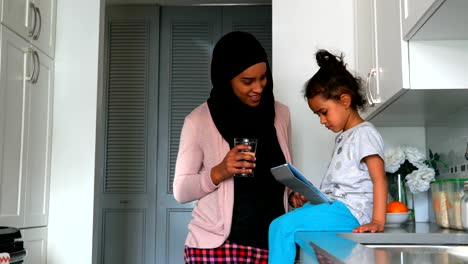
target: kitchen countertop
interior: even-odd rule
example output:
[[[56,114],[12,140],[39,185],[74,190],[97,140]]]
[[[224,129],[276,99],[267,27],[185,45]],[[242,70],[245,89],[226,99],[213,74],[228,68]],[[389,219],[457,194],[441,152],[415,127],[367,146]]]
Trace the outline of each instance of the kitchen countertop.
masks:
[[[455,250],[463,252],[468,252],[468,232],[458,230],[441,228],[434,224],[430,223],[411,223],[396,227],[387,227],[383,233],[318,232],[298,232],[295,237],[296,242],[301,248],[301,259],[298,263],[308,264],[311,263],[318,263],[315,257],[315,253],[318,253],[317,257],[324,261],[330,261],[324,263],[357,263],[361,264],[374,263],[468,263],[468,255],[464,258],[454,254],[448,253]]]

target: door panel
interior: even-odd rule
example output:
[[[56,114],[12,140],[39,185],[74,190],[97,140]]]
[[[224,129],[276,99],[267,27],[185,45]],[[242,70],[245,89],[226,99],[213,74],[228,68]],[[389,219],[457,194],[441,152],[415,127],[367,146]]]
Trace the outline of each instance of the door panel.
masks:
[[[25,142],[27,146],[27,152],[26,165],[27,163],[26,179],[25,216],[25,226],[29,227],[46,226],[48,218],[49,192],[50,169],[51,155],[52,121],[53,83],[53,72],[54,72],[52,60],[43,53],[35,49],[37,53],[37,59],[32,63],[37,63],[37,82],[29,85],[28,102],[28,126],[25,130]]]
[[[24,264],[46,264],[47,254],[47,230],[46,226],[41,228],[37,228],[25,229],[21,230],[22,236],[24,243],[24,247],[27,251],[27,254],[24,260]]]
[[[191,213],[194,203],[180,204],[173,198],[172,185],[181,129],[186,115],[208,98],[210,87],[209,71],[210,57],[215,41],[220,38],[221,28],[221,13],[219,8],[193,7],[162,7],[161,19],[160,79],[159,110],[158,152],[157,161],[158,166],[157,175],[157,196],[156,263],[184,263],[183,256],[184,244],[187,233],[187,225],[191,217]]]
[[[25,182],[23,170],[24,166],[23,161],[24,152],[22,151],[24,142],[23,135],[23,129],[25,122],[25,105],[27,84],[24,80],[25,72],[25,64],[28,58],[27,51],[29,47],[28,43],[6,28],[0,25],[1,35],[1,68],[0,72],[1,76],[0,95],[0,225],[8,226],[21,227],[24,225],[24,194]]]
[[[159,8],[155,6],[140,6],[136,7],[116,6],[108,9],[106,32],[106,53],[107,63],[106,72],[107,78],[105,102],[102,103],[106,106],[105,143],[104,149],[105,161],[103,175],[100,184],[101,203],[100,208],[101,221],[97,221],[100,236],[98,240],[98,259],[103,263],[111,263],[115,264],[134,263],[149,264],[154,263],[155,254],[156,165],[155,161],[156,146],[155,123],[152,119],[158,110],[156,104],[158,68],[157,60],[158,48]]]
[[[30,21],[33,16],[32,6],[30,6],[31,0],[3,0],[3,10],[2,23],[15,32],[19,34],[25,38],[28,38],[28,30],[33,28]]]
[[[104,238],[103,243],[104,247],[103,252],[103,258],[101,263],[107,264],[124,263],[144,264],[145,263],[146,237],[147,231],[145,227],[145,219],[147,218],[145,210],[133,210],[105,210],[103,214]]]
[[[211,90],[210,69],[212,49],[219,38],[230,31],[239,30],[246,31],[254,34],[265,47],[271,55],[271,6],[252,7],[162,7],[161,20],[160,74],[159,113],[158,147],[157,196],[157,214],[156,247],[157,263],[183,263],[183,256],[184,244],[188,230],[187,226],[191,218],[191,212],[196,203],[179,204],[173,197],[172,186],[181,130],[185,116],[196,107],[207,100]]]
[[[260,8],[268,15],[258,14],[260,25],[248,17],[255,15],[258,11],[246,13],[247,8],[232,12],[222,7],[161,7],[161,28],[156,14],[147,15],[148,7],[109,7],[107,28],[109,40],[107,53],[108,63],[107,97],[105,103],[107,107],[106,128],[106,161],[102,187],[102,211],[100,248],[99,252],[102,263],[124,263],[131,255],[140,254],[132,263],[151,263],[164,264],[183,263],[183,252],[192,210],[196,202],[180,204],[173,198],[172,185],[180,135],[185,116],[208,98],[211,87],[209,71],[213,46],[222,35],[232,30],[249,30],[249,24],[253,24],[251,30],[271,51],[271,7]],[[120,230],[129,241],[145,249],[139,252],[135,246],[128,250],[120,250],[125,246],[114,241],[122,238],[115,235]],[[143,21],[150,22],[149,39],[134,35],[143,32],[134,26]],[[109,253],[118,251],[119,259]],[[160,29],[159,33],[153,31],[155,24]],[[229,29],[223,30],[223,25],[229,23]],[[146,46],[136,46],[149,41]],[[230,18],[224,22],[223,15]],[[113,41],[113,35],[118,39]],[[243,23],[242,16],[247,22]]]

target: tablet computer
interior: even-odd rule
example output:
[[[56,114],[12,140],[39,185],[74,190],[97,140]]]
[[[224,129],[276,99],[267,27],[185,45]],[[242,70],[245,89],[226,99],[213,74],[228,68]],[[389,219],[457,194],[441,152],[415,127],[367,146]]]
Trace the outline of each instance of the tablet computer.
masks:
[[[288,187],[294,191],[299,193],[305,196],[312,204],[331,203],[331,200],[309,181],[292,165],[288,163],[272,168],[271,167],[271,171],[276,180]]]

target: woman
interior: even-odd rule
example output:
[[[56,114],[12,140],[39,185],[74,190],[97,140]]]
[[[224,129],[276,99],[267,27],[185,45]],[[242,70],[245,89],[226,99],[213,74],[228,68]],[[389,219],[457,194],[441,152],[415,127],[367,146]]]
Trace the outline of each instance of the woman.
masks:
[[[288,107],[274,100],[272,77],[265,50],[252,35],[244,32],[231,32],[222,37],[214,47],[211,65],[211,79],[213,87],[208,101],[197,107],[186,117],[182,131],[174,178],[174,196],[178,202],[183,203],[199,200],[193,211],[185,246],[185,263],[219,263],[223,261],[238,263],[267,263],[268,251],[268,227],[272,220],[285,213],[287,206],[287,189],[275,180],[269,168],[291,161],[290,150],[290,119]],[[242,152],[247,146],[234,146],[234,137],[256,138],[258,142],[255,158]],[[233,174],[253,172],[255,177],[233,177]]]

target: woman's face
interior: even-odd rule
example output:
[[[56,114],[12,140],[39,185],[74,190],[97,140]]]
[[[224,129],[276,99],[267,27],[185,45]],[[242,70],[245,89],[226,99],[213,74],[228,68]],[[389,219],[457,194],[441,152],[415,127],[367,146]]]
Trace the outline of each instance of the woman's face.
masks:
[[[266,86],[267,80],[267,66],[265,62],[261,62],[254,65],[248,68],[238,75],[231,80],[231,85],[233,89],[234,93],[243,103],[252,107],[255,107],[259,105],[264,87]]]

